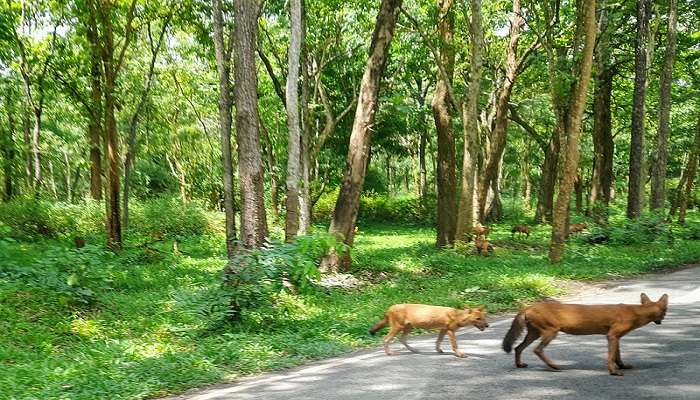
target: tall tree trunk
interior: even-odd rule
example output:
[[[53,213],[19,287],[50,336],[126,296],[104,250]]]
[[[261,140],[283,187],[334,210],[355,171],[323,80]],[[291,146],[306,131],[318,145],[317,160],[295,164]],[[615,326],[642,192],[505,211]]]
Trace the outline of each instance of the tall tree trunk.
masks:
[[[23,142],[24,163],[25,175],[25,187],[28,192],[33,183],[33,165],[31,151],[31,135],[30,118],[28,110],[24,106],[22,116]]]
[[[614,147],[612,133],[611,100],[614,70],[606,65],[600,59],[595,80],[593,111],[594,116],[593,129],[594,160],[591,181],[591,190],[589,198],[590,205],[595,208],[599,204],[606,206],[610,203],[610,189],[612,178],[613,157]],[[599,47],[604,42],[600,41]]]
[[[427,180],[426,154],[427,140],[427,124],[421,112],[421,128],[419,142],[419,180],[420,196],[419,194],[421,205],[425,211],[427,207],[427,197],[428,193]]]
[[[3,201],[9,201],[14,198],[15,194],[14,171],[14,166],[16,151],[16,145],[14,139],[14,134],[16,125],[14,116],[15,110],[12,96],[12,92],[8,90],[6,96],[5,111],[6,109],[8,125],[6,132],[6,137],[0,140],[0,150],[4,160],[3,169],[4,180]]]
[[[639,217],[641,210],[644,185],[643,167],[645,119],[645,104],[647,73],[647,47],[646,40],[649,35],[649,20],[651,12],[651,0],[637,0],[637,30],[635,54],[635,75],[632,120],[632,129],[630,147],[628,193],[627,209],[626,213],[628,218],[635,218]]]
[[[513,10],[510,17],[510,42],[507,50],[505,78],[499,92],[496,105],[495,125],[489,136],[490,141],[484,169],[480,175],[479,188],[479,219],[485,221],[488,191],[493,186],[491,182],[497,179],[500,162],[505,149],[508,121],[508,105],[514,84],[519,72],[521,60],[517,57],[518,45],[522,27],[525,23],[521,10],[520,0],[513,0]]]
[[[695,138],[693,148],[691,151],[685,171],[685,188],[680,187],[679,209],[678,222],[680,224],[685,224],[686,213],[689,200],[692,195],[694,182],[700,156],[700,117],[697,123]]]
[[[562,175],[559,181],[559,193],[555,203],[549,258],[551,262],[559,262],[562,257],[564,242],[568,226],[568,212],[571,193],[577,173],[579,157],[578,144],[581,131],[581,122],[586,101],[588,86],[591,74],[593,54],[596,36],[596,19],[595,0],[585,0],[584,5],[583,31],[585,35],[584,46],[581,52],[580,75],[570,100],[570,110],[566,127],[567,140],[565,146]]]
[[[136,136],[139,119],[142,112],[145,107],[150,91],[152,85],[157,58],[172,16],[172,14],[168,14],[163,22],[158,40],[154,47],[149,23],[148,28],[148,34],[151,57],[148,71],[145,78],[144,88],[138,103],[130,121],[127,142],[127,151],[124,163],[124,183],[122,224],[124,228],[127,228],[129,223],[129,209],[130,177],[136,152]]]
[[[560,137],[557,132],[553,132],[551,137],[544,149],[544,160],[541,169],[536,212],[534,220],[537,224],[545,222],[551,223],[552,219],[554,199],[554,195],[556,183],[560,146]]]
[[[236,208],[234,195],[233,162],[231,142],[232,124],[232,112],[233,100],[231,94],[230,70],[231,66],[231,44],[233,40],[232,35],[229,35],[229,46],[224,41],[224,27],[222,5],[222,0],[212,0],[213,10],[213,26],[214,30],[213,39],[215,50],[219,89],[218,90],[219,131],[222,149],[222,160],[224,195],[224,207],[227,255],[229,260],[233,259],[237,249],[237,233],[235,219]]]
[[[234,0],[234,9],[235,26],[234,33],[234,72],[235,78],[234,93],[236,108],[236,134],[238,147],[240,188],[241,194],[241,243],[247,248],[255,248],[263,245],[268,234],[263,187],[263,168],[259,135],[257,88],[256,52],[259,6],[257,1],[243,0]]]
[[[100,54],[98,34],[96,30],[96,22],[94,14],[91,11],[88,16],[89,22],[86,28],[86,32],[90,49],[91,68],[90,71],[90,91],[91,107],[89,111],[88,132],[88,139],[90,147],[90,192],[93,199],[98,201],[102,200],[102,173],[102,153],[101,149],[103,136],[102,121],[103,116],[102,107],[102,78]]]
[[[298,89],[299,85],[299,73],[302,33],[301,0],[291,0],[290,7],[290,23],[291,27],[290,42],[288,53],[288,70],[286,88],[286,102],[288,133],[288,152],[286,186],[287,191],[286,204],[285,240],[290,241],[294,240],[300,228],[300,184],[302,180],[301,139]]]
[[[43,111],[42,108],[34,108],[34,125],[32,130],[31,143],[31,149],[33,160],[33,174],[34,180],[33,185],[35,190],[40,190],[42,183],[41,153],[40,145],[41,125],[41,120]]]
[[[309,79],[307,60],[308,56],[307,52],[306,37],[306,20],[305,1],[301,0],[301,74],[302,78],[301,97],[301,171],[300,211],[299,234],[306,234],[310,231],[312,220],[312,205],[310,195],[311,171],[311,160],[310,155],[311,147],[309,97],[309,88],[310,84]]]
[[[670,129],[671,89],[673,70],[675,58],[675,52],[677,32],[677,0],[670,0],[669,6],[668,27],[664,65],[660,80],[659,109],[659,120],[657,134],[656,148],[652,170],[650,208],[652,210],[664,207],[666,191],[667,148]]]
[[[355,116],[349,144],[345,171],[339,195],[335,206],[334,215],[330,225],[329,232],[342,239],[347,246],[352,246],[354,237],[354,229],[359,206],[359,199],[365,179],[370,149],[371,135],[378,101],[379,85],[385,69],[388,53],[393,36],[396,21],[402,0],[382,0],[372,36],[368,58],[361,83]],[[349,252],[344,253],[342,264],[338,253],[332,252],[322,260],[321,269],[326,270],[348,269],[351,262]]]
[[[448,77],[439,76],[432,102],[432,107],[437,133],[438,152],[437,191],[437,238],[436,245],[441,248],[454,245],[456,229],[456,223],[455,162],[455,140],[449,108],[450,104],[448,89],[448,85],[451,85],[454,67],[454,45],[453,41],[454,27],[454,17],[451,9],[453,0],[438,0],[439,13],[438,18],[438,27],[440,34],[440,62]]]
[[[480,94],[483,41],[483,32],[481,22],[481,0],[470,0],[471,18],[470,29],[470,35],[472,39],[472,45],[470,65],[470,74],[469,91],[466,102],[462,104],[462,120],[464,141],[461,186],[457,218],[456,235],[456,241],[466,241],[471,237],[471,233],[474,223],[473,203],[474,195],[477,159],[478,121],[479,116],[478,105]]]

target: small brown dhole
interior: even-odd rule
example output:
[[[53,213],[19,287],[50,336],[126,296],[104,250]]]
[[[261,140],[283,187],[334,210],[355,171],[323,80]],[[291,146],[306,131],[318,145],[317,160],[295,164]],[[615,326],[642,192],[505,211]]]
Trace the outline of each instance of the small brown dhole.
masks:
[[[556,336],[559,331],[574,335],[605,334],[608,340],[608,353],[607,364],[610,375],[623,376],[621,369],[631,369],[630,365],[622,362],[619,345],[620,338],[635,329],[652,322],[660,325],[665,316],[668,304],[668,295],[664,294],[657,302],[651,301],[647,295],[641,293],[641,305],[620,304],[600,305],[584,305],[549,302],[536,303],[517,314],[502,343],[503,349],[506,353],[510,353],[511,347],[526,326],[528,331],[524,340],[515,349],[515,366],[521,369],[528,366],[520,360],[524,349],[538,338],[543,339],[533,352],[551,369],[560,369],[544,353],[544,349]]]
[[[518,224],[514,226],[513,226],[511,230],[512,235],[511,238],[513,239],[516,233],[517,233],[521,234],[518,236],[526,235],[527,238],[529,238],[530,231],[528,226],[523,224]]]
[[[462,309],[448,307],[419,304],[395,304],[388,308],[383,318],[369,330],[370,335],[374,334],[388,324],[390,325],[390,332],[383,338],[384,348],[387,355],[396,354],[389,349],[389,345],[395,336],[401,331],[400,341],[410,352],[418,352],[407,343],[407,337],[413,328],[440,329],[435,348],[438,353],[442,353],[441,343],[446,333],[448,336],[455,356],[465,358],[465,354],[459,351],[455,334],[459,328],[469,325],[473,325],[482,331],[489,326],[486,320],[485,306],[481,305],[473,309],[466,306]]]

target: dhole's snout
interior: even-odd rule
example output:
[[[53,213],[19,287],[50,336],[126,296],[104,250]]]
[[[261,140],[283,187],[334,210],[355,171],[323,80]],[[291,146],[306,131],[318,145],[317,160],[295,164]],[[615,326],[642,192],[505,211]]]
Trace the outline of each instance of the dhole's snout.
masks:
[[[485,329],[489,327],[489,324],[487,323],[478,323],[474,324],[480,331],[484,331]]]

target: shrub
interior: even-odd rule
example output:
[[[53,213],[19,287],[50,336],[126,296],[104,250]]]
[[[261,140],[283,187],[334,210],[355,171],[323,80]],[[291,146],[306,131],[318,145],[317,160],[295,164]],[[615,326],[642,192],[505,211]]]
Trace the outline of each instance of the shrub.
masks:
[[[130,229],[137,233],[145,236],[174,237],[181,236],[200,235],[205,233],[209,230],[211,225],[206,213],[202,207],[193,201],[183,205],[179,200],[170,198],[164,198],[143,202],[132,202],[130,217]]]
[[[426,199],[426,209],[422,206],[419,198],[415,195],[391,196],[366,191],[360,198],[360,206],[358,216],[358,224],[375,222],[384,223],[427,224],[432,224],[435,220],[435,200],[432,196]],[[314,208],[314,217],[321,221],[329,221],[333,214],[338,191],[334,191],[321,197]]]
[[[54,238],[72,237],[77,235],[82,236],[98,233],[104,231],[104,222],[103,218],[104,212],[99,202],[88,201],[78,204],[56,202],[54,203],[42,200],[26,199],[18,199],[11,202],[0,204],[0,221],[12,229],[12,236],[18,238],[34,238],[40,236]]]

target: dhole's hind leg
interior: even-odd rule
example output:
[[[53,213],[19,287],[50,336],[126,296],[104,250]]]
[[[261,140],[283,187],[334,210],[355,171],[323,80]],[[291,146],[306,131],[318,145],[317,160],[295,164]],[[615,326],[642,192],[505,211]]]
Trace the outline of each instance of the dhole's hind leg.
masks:
[[[620,352],[619,341],[618,343],[615,356],[615,362],[620,369],[632,369],[633,367],[632,365],[623,363],[621,359]]]
[[[537,356],[549,367],[556,370],[560,369],[560,367],[552,362],[544,353],[544,349],[556,336],[558,332],[557,330],[547,330],[541,332],[542,341],[541,341],[534,351]]]
[[[521,362],[521,355],[525,348],[527,347],[538,338],[540,337],[540,332],[534,327],[528,327],[528,332],[523,342],[518,345],[515,349],[515,364],[517,368],[527,368],[528,364]]]
[[[447,332],[446,328],[439,331],[438,337],[436,343],[435,348],[438,353],[443,353],[442,349],[441,348],[441,344]]]
[[[389,333],[385,336],[383,341],[385,353],[388,355],[392,355],[396,353],[392,352],[389,348],[389,345],[393,339],[398,333],[402,328],[394,326],[391,326]]]
[[[407,342],[407,338],[413,327],[407,326],[403,329],[403,332],[399,339],[402,344],[410,351],[416,353],[418,352],[415,348],[411,347]]]

